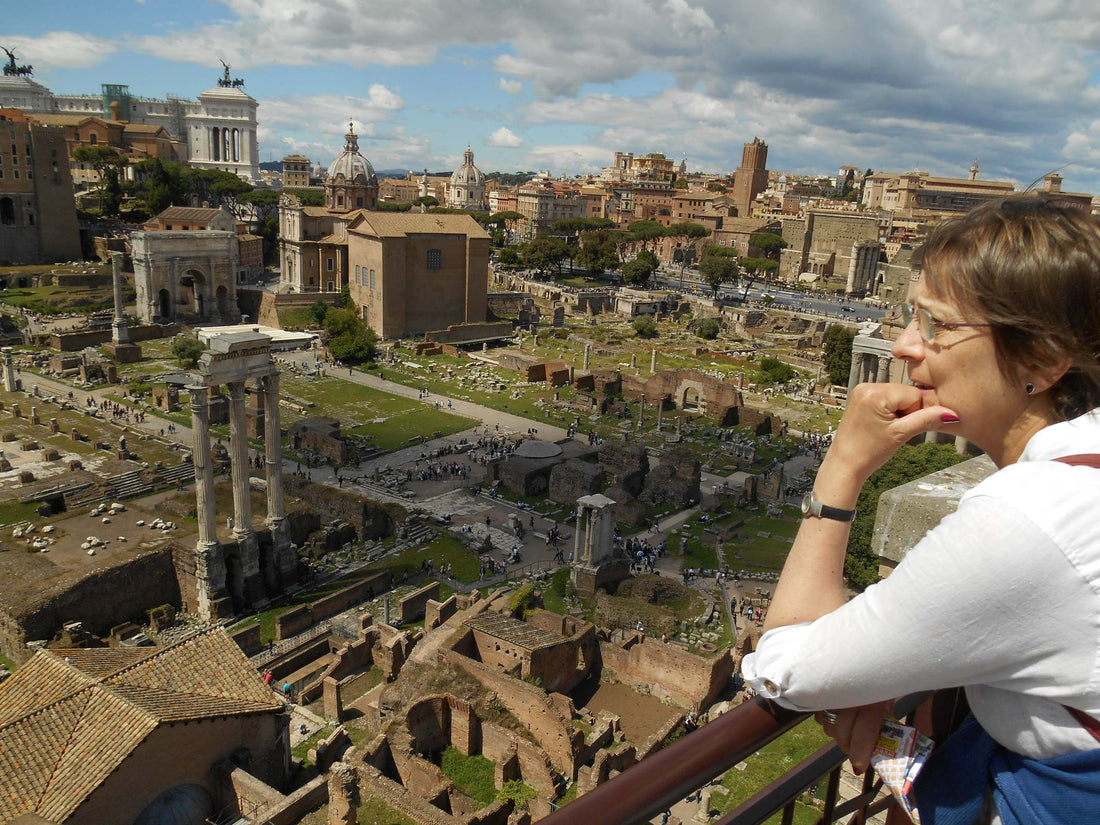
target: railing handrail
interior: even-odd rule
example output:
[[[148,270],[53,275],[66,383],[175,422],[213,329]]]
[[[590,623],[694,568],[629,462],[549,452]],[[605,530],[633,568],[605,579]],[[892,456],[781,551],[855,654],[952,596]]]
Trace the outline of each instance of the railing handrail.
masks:
[[[758,697],[738,706],[671,745],[654,753],[621,774],[571,802],[541,821],[545,825],[597,825],[601,823],[623,823],[646,822],[674,805],[696,789],[720,775],[805,719],[808,714],[790,711]]]
[[[699,788],[721,775],[806,719],[810,714],[785,709],[772,702],[758,697],[739,705],[666,748],[660,750],[539,821],[547,825],[592,825],[648,822]],[[835,744],[824,747],[729,813],[721,821],[722,825],[760,822],[781,809],[802,791],[831,771],[837,770],[847,757]],[[912,694],[895,702],[895,713],[899,718],[910,714],[929,694]],[[836,801],[835,786],[828,795],[826,822],[833,821],[832,811]]]

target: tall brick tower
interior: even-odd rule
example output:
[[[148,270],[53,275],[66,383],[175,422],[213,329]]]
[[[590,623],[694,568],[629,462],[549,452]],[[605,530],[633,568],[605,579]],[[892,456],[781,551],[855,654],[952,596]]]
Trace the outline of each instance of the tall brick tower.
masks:
[[[766,189],[768,178],[766,166],[768,145],[755,136],[752,142],[744,144],[741,165],[736,171],[733,192],[733,200],[739,217],[749,217],[751,205],[757,195]]]

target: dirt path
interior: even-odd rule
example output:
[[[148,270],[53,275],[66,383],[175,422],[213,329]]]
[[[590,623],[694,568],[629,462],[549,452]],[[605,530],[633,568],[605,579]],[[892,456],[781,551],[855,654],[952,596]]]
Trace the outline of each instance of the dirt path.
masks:
[[[574,702],[593,713],[603,710],[620,715],[624,737],[631,743],[641,745],[671,718],[683,711],[672,705],[668,705],[653,696],[642,694],[623,684],[618,683],[608,684],[602,682],[582,705],[583,695],[588,695],[583,685],[573,693]]]

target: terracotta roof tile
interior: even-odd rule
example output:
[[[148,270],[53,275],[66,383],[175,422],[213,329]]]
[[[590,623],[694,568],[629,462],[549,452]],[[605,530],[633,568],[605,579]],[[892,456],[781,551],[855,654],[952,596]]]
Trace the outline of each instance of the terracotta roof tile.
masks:
[[[161,723],[243,714],[281,712],[283,703],[262,681],[252,665],[224,630],[218,629],[193,636],[171,647],[154,648],[42,651],[0,686],[0,822],[30,811],[59,822],[71,816],[85,800]]]

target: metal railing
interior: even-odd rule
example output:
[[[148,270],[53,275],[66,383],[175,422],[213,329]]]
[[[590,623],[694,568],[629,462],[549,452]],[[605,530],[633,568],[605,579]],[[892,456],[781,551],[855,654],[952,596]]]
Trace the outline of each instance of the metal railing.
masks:
[[[603,825],[648,822],[808,718],[809,714],[789,711],[759,697],[740,705],[669,746],[657,752],[539,821],[545,825]],[[795,804],[802,793],[825,780],[824,806],[818,823],[836,823],[847,817],[860,825],[868,818],[895,805],[891,796],[882,794],[881,782],[869,770],[858,795],[842,803],[839,798],[840,769],[847,757],[836,744],[826,745],[720,819],[718,825],[755,825],[782,811],[783,825],[793,822]],[[895,703],[898,716],[909,715],[927,695],[911,695]]]

